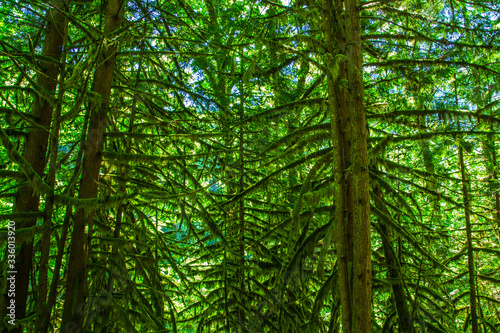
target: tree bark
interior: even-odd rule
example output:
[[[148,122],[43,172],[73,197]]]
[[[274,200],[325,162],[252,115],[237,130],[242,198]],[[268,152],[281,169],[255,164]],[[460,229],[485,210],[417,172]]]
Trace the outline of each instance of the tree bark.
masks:
[[[104,136],[108,113],[111,88],[116,61],[117,44],[112,42],[108,47],[103,39],[108,39],[113,32],[120,28],[123,15],[123,7],[125,3],[123,0],[109,0],[107,7],[106,20],[99,58],[101,62],[95,71],[93,91],[102,100],[93,99],[91,103],[91,113],[89,121],[89,130],[85,146],[82,167],[82,173],[79,191],[79,199],[97,198],[99,173],[102,160],[101,152],[104,144]],[[94,214],[94,210],[79,208],[76,214],[71,240],[65,300],[61,325],[61,331],[81,331],[83,326],[87,282],[86,263],[88,249],[85,249],[85,228],[88,224],[88,236],[91,236]]]
[[[339,267],[339,280],[342,311],[342,328],[344,332],[369,332],[371,319],[371,261],[369,192],[367,158],[366,123],[364,111],[364,94],[363,90],[359,11],[355,1],[336,1],[333,9],[331,1],[325,0],[323,4],[323,10],[325,18],[323,28],[329,55],[326,59],[327,67],[332,71],[328,75],[329,105],[332,125],[332,143],[334,151],[334,175],[337,191],[335,195],[336,215],[335,224],[336,244]],[[346,78],[348,83],[347,88],[340,85]],[[345,14],[341,14],[345,5]]]
[[[37,75],[37,82],[40,88],[44,90],[43,95],[52,97],[56,91],[58,77],[60,73],[60,62],[65,35],[67,31],[67,21],[65,15],[60,11],[64,9],[64,2],[59,0],[52,0],[46,18],[45,38],[42,52],[43,56],[50,58],[54,61],[41,61],[42,73]],[[46,165],[46,156],[48,144],[49,132],[54,105],[40,94],[36,94],[33,103],[32,113],[36,118],[35,122],[37,126],[29,129],[23,152],[23,156],[37,174],[42,175]],[[25,319],[28,300],[33,253],[33,240],[28,243],[21,245],[17,258],[16,269],[18,278],[16,282],[16,320]],[[13,212],[34,212],[38,211],[40,197],[32,185],[27,184],[19,188]],[[36,224],[36,218],[18,222],[15,228],[20,229],[32,227]],[[9,332],[23,332],[23,325],[19,326]],[[5,314],[5,306],[2,306],[1,314]],[[3,302],[7,302],[7,297],[3,296]],[[34,286],[34,280],[30,284]]]
[[[362,73],[361,31],[359,1],[355,0],[346,0],[345,7],[346,55],[349,59],[347,66],[347,73],[349,96],[349,108],[351,137],[352,171],[353,183],[352,187],[353,193],[353,315],[353,333],[367,333],[371,331],[371,280],[372,276],[371,267],[371,237],[368,166],[367,147],[367,124],[365,116],[364,89]]]
[[[323,30],[328,51],[325,61],[329,70],[327,74],[329,106],[332,128],[332,135],[334,178],[336,186],[335,203],[336,208],[335,221],[336,246],[339,268],[339,283],[342,312],[342,328],[344,332],[369,332],[371,320],[371,259],[368,167],[367,154],[367,127],[364,108],[364,96],[362,76],[361,38],[360,31],[359,11],[356,1],[335,1],[335,9],[330,0],[324,0],[323,5]],[[347,87],[342,86],[341,82],[347,79]]]
[[[342,327],[344,332],[351,332],[352,318],[352,247],[350,246],[352,238],[347,236],[352,234],[352,218],[348,217],[349,211],[348,206],[352,200],[352,196],[350,192],[352,177],[347,178],[346,169],[350,159],[350,151],[348,147],[349,133],[349,122],[347,98],[345,89],[339,88],[337,80],[330,71],[327,75],[328,91],[328,110],[330,117],[332,129],[332,138],[334,178],[336,189],[334,196],[335,208],[335,223],[334,230],[339,276],[339,288],[342,318]],[[337,8],[333,8],[330,0],[324,0],[323,5],[324,20],[323,25],[328,54],[325,59],[328,68],[336,68],[334,57],[338,54],[334,51],[334,45],[341,45],[345,42],[341,32],[337,26],[337,34],[334,36],[334,24],[340,25],[339,21],[334,19],[339,17],[340,4],[337,4]],[[341,79],[346,77],[346,72],[344,64],[339,64],[337,74]]]
[[[59,87],[57,103],[55,115],[51,133],[49,153],[49,166],[47,182],[52,191],[46,195],[44,217],[44,225],[45,229],[41,241],[41,250],[39,270],[38,293],[36,301],[35,308],[41,319],[37,320],[35,324],[36,331],[40,332],[44,332],[45,320],[51,319],[47,315],[48,311],[47,304],[48,288],[49,282],[48,278],[49,262],[51,239],[53,225],[52,221],[54,210],[54,201],[57,167],[57,160],[59,141],[59,134],[61,125],[60,120],[62,105],[62,101],[64,93],[64,77],[66,62],[67,49],[65,49],[62,59],[61,72],[61,82]]]

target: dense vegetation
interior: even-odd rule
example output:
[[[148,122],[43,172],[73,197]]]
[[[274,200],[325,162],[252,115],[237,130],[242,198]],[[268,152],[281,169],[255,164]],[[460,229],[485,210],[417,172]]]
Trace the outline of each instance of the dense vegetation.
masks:
[[[420,0],[257,0],[159,0],[135,1],[5,0],[0,6],[0,203],[2,270],[0,275],[2,332],[469,332],[500,332],[500,196],[498,156],[500,72],[500,2],[475,0],[424,1]],[[15,221],[15,327],[9,324],[10,301],[9,221]]]

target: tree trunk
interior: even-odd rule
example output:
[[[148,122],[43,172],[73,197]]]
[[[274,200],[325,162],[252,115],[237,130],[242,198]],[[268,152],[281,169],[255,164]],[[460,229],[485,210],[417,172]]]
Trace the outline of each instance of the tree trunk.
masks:
[[[362,76],[361,38],[360,33],[359,11],[356,1],[345,1],[345,12],[342,16],[343,2],[336,0],[334,9],[330,0],[324,0],[323,5],[323,30],[328,51],[325,61],[329,70],[327,74],[329,106],[332,128],[332,135],[334,179],[336,185],[335,204],[336,208],[335,221],[336,246],[339,268],[339,282],[342,313],[342,328],[344,332],[369,332],[371,320],[371,255],[368,169],[367,164],[367,128],[364,110],[364,96]],[[339,82],[343,79],[348,79],[348,86],[343,88]]]
[[[475,282],[476,273],[475,272],[474,256],[472,240],[472,233],[470,221],[470,201],[468,187],[468,180],[467,178],[463,155],[463,149],[460,145],[459,150],[459,164],[461,173],[462,185],[462,193],[464,209],[465,221],[466,235],[467,245],[469,286],[472,333],[479,333],[477,311],[477,296]]]
[[[49,153],[49,166],[47,182],[52,191],[46,195],[44,218],[44,225],[45,229],[41,241],[41,250],[39,270],[38,293],[36,301],[36,311],[39,315],[41,319],[37,320],[35,324],[36,331],[40,332],[44,332],[45,320],[50,320],[47,317],[48,310],[47,306],[48,286],[48,274],[51,239],[53,225],[52,221],[54,209],[54,191],[56,182],[57,162],[58,148],[59,144],[60,120],[62,105],[62,101],[64,93],[64,76],[67,50],[64,50],[64,54],[62,59],[61,74],[61,82],[59,87],[57,103],[55,115],[51,133]]]
[[[83,165],[79,191],[79,199],[96,198],[99,191],[97,185],[102,159],[101,153],[104,142],[104,136],[107,119],[111,89],[116,60],[117,45],[113,43],[106,47],[104,39],[109,38],[112,33],[120,28],[123,15],[123,7],[125,3],[123,0],[110,0],[107,7],[106,20],[100,54],[100,63],[95,72],[93,91],[103,100],[99,101],[94,98],[91,103],[91,113],[89,121],[89,130],[84,151]],[[86,293],[86,264],[87,254],[89,249],[85,249],[85,228],[88,223],[88,238],[91,234],[94,215],[94,210],[79,208],[76,214],[71,241],[65,300],[61,325],[61,331],[75,331],[82,330],[83,325]]]
[[[51,0],[51,6],[46,15],[45,37],[42,55],[53,59],[53,61],[42,61],[42,73],[37,76],[37,82],[40,88],[44,90],[44,95],[53,96],[55,91],[60,70],[59,62],[61,58],[63,45],[67,28],[67,21],[65,15],[60,11],[65,9],[63,0]],[[48,143],[49,133],[53,110],[52,104],[40,94],[36,94],[34,99],[32,113],[36,118],[35,122],[37,126],[29,129],[24,149],[23,156],[37,174],[42,175],[46,165],[46,155]],[[16,269],[17,273],[16,286],[16,320],[25,318],[28,299],[33,253],[33,240],[28,243],[21,245],[17,258]],[[39,195],[31,185],[27,184],[19,188],[17,196],[14,212],[38,212],[39,200]],[[17,229],[29,228],[36,224],[36,219],[21,221],[16,225]],[[21,325],[9,332],[24,332]],[[2,306],[1,315],[5,314],[5,306]],[[7,297],[3,297],[3,302],[7,302]],[[34,280],[30,283],[34,287]]]
[[[349,107],[351,138],[352,173],[353,207],[353,226],[354,230],[353,241],[353,333],[367,333],[371,331],[371,244],[370,206],[369,197],[369,183],[367,149],[367,125],[365,116],[364,89],[362,74],[361,31],[359,7],[359,1],[353,0],[347,0],[345,4],[346,55],[349,59],[347,66],[347,73],[349,96]]]

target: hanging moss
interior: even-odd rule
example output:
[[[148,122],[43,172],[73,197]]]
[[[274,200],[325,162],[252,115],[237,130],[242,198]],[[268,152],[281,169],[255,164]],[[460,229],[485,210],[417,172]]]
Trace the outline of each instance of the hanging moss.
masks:
[[[3,129],[0,126],[0,140],[7,151],[7,154],[12,162],[16,163],[19,167],[26,178],[37,192],[40,194],[46,194],[51,192],[50,188],[33,169],[29,163],[22,157],[16,149]]]

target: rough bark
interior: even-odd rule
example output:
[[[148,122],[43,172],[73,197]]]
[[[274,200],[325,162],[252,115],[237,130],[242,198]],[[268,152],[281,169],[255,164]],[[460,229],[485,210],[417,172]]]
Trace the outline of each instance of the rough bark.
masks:
[[[370,232],[369,193],[367,159],[367,127],[365,118],[360,33],[359,11],[355,1],[347,2],[336,0],[333,5],[331,1],[325,0],[323,4],[323,29],[328,52],[325,62],[330,71],[327,76],[328,81],[329,105],[332,127],[332,144],[334,151],[333,163],[336,192],[334,200],[336,208],[335,231],[336,246],[339,268],[339,284],[342,313],[342,328],[344,332],[369,332],[371,316],[371,255]],[[341,84],[347,80],[347,87]]]
[[[351,332],[352,318],[352,290],[351,285],[352,249],[349,245],[348,234],[352,224],[347,215],[349,211],[347,206],[352,197],[346,195],[349,188],[346,177],[346,164],[349,160],[345,155],[350,153],[349,149],[345,149],[349,138],[348,127],[344,126],[348,124],[347,105],[347,99],[344,90],[338,87],[336,75],[342,78],[346,76],[345,65],[339,64],[338,73],[327,73],[328,93],[328,107],[332,129],[332,146],[334,153],[333,157],[334,179],[336,191],[334,195],[335,209],[335,223],[334,230],[339,276],[339,288],[342,318],[342,327],[344,332]],[[335,18],[339,13],[329,0],[324,0],[323,5],[323,12],[324,16],[323,29],[325,36],[326,45],[328,45],[328,54],[325,59],[328,68],[332,69],[336,67],[334,58],[337,53],[334,49],[334,45],[343,44],[343,37],[341,32],[334,35],[334,24],[341,25]]]
[[[64,9],[64,1],[52,0],[51,6],[46,15],[46,21],[45,36],[42,55],[52,59],[52,61],[41,61],[42,71],[37,77],[37,84],[44,93],[35,95],[32,109],[32,113],[35,117],[35,126],[29,129],[23,152],[23,156],[37,174],[42,175],[46,165],[46,156],[48,144],[49,132],[53,111],[53,104],[42,96],[52,97],[54,95],[60,70],[59,62],[61,58],[67,23],[65,15],[60,11]],[[16,282],[16,320],[25,319],[28,300],[33,253],[33,240],[27,244],[21,245],[17,258],[16,269],[18,278]],[[39,205],[39,195],[29,183],[19,188],[16,200],[14,212],[37,212]],[[36,223],[36,219],[18,221],[16,228],[19,229],[33,227]],[[19,326],[9,332],[23,332],[23,325]],[[2,306],[2,314],[4,314],[5,306]],[[32,280],[31,285],[35,285]]]
[[[79,199],[97,198],[99,173],[102,160],[101,152],[103,147],[105,130],[107,119],[111,89],[116,59],[117,44],[113,42],[106,46],[104,39],[109,39],[114,31],[120,28],[123,15],[124,0],[109,0],[107,7],[106,20],[99,58],[100,62],[95,73],[93,90],[100,99],[93,98],[91,105],[91,113],[89,121],[89,130],[84,151],[82,170],[79,192]],[[94,215],[94,210],[86,210],[79,208],[76,214],[71,240],[65,300],[61,325],[61,332],[82,330],[83,325],[87,283],[86,262],[88,249],[85,249],[85,229],[87,225],[89,237],[91,233]]]
[[[362,75],[362,61],[361,44],[360,5],[358,0],[346,0],[345,8],[346,55],[349,59],[347,70],[349,97],[349,111],[350,119],[352,163],[350,167],[352,171],[353,209],[353,309],[353,333],[367,333],[371,331],[371,283],[372,277],[371,266],[371,236],[369,190],[368,162],[367,153],[367,125],[365,115],[364,90]]]

